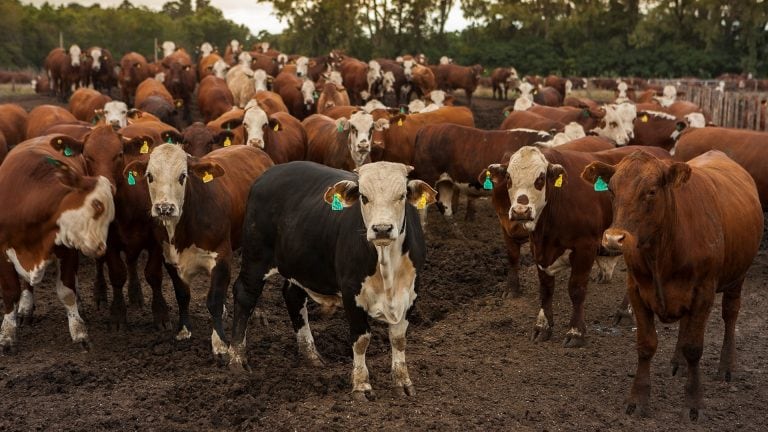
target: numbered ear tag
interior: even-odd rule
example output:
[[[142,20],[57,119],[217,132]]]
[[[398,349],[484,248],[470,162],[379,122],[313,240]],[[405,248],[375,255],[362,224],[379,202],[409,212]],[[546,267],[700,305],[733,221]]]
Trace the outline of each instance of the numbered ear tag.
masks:
[[[334,211],[339,211],[343,210],[343,206],[341,200],[341,196],[338,192],[333,195],[333,200],[331,204],[331,209]]]
[[[72,149],[68,146],[66,147],[65,148],[63,154],[68,157],[74,156],[73,155],[74,153]]]
[[[421,210],[426,208],[427,204],[428,195],[425,193],[423,193],[420,198],[417,204],[417,209]]]
[[[563,174],[560,174],[554,183],[554,187],[560,188],[561,186],[562,188],[563,178]]]
[[[231,137],[227,136],[223,143],[224,148],[225,147],[227,147],[231,146],[232,143],[230,138]]]
[[[641,120],[643,123],[647,123],[649,119],[648,116],[649,115],[644,115],[641,118]]]
[[[149,153],[149,148],[147,140],[143,141],[143,144],[140,149],[140,154],[145,154]]]
[[[491,180],[491,175],[489,170],[486,170],[486,178],[483,184],[483,189],[486,190],[492,190],[493,188],[493,184]]]
[[[214,178],[212,174],[206,171],[203,177],[202,176],[202,181],[205,183],[207,183],[213,180]]]
[[[594,190],[599,192],[603,192],[608,190],[608,186],[606,182],[601,178],[603,177],[598,176],[596,181],[594,185]]]
[[[127,181],[128,185],[133,186],[137,183],[136,182],[135,175],[133,171],[129,171],[127,178]]]

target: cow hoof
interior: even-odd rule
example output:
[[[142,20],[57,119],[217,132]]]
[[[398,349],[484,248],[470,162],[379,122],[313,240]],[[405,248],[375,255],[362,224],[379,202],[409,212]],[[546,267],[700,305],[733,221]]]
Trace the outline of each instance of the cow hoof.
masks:
[[[721,369],[720,371],[719,369],[717,376],[720,381],[729,382],[731,382],[732,378],[732,374],[730,369],[724,369],[726,370]]]
[[[169,330],[172,329],[170,319],[168,313],[168,306],[159,306],[157,307],[153,307],[153,315],[154,323],[157,329],[161,331]]]
[[[538,343],[547,341],[551,338],[552,334],[552,327],[542,327],[536,326],[533,331],[531,339],[534,342]]]
[[[4,355],[12,355],[17,353],[17,349],[15,345],[9,344],[2,344],[4,345],[0,345],[0,352]]]
[[[632,313],[625,309],[617,309],[615,313],[613,315],[613,324],[611,324],[615,327],[619,326],[625,317],[631,321],[633,316]]]
[[[373,401],[376,399],[375,394],[372,390],[367,390],[363,391],[353,391],[352,396],[353,400],[360,402],[364,402]]]
[[[139,286],[139,289],[133,288],[134,289],[128,288],[128,302],[131,307],[138,309],[142,309],[144,306],[144,300],[142,292]]]
[[[701,413],[698,408],[692,407],[693,408],[688,408],[684,413],[684,417],[685,417],[691,422],[696,422],[700,420],[703,420]]]
[[[522,296],[522,292],[519,287],[511,287],[508,285],[503,285],[502,288],[501,298],[504,299],[510,298],[514,299],[519,298]]]
[[[23,314],[25,315],[19,315],[18,318],[19,326],[29,325],[31,326],[34,322],[33,310],[28,311],[30,312]]]
[[[319,354],[315,353],[315,355],[305,355],[306,362],[312,367],[317,368],[323,367],[327,364],[323,357],[322,358]]]
[[[91,351],[92,347],[91,343],[87,340],[83,340],[79,342],[79,344],[83,352],[86,353]]]
[[[261,308],[257,308],[254,312],[253,316],[257,318],[257,319],[264,327],[268,327],[269,323],[266,315]]]
[[[566,335],[562,345],[566,348],[575,348],[584,347],[586,344],[586,338],[582,335],[572,334],[570,333]]]
[[[251,372],[251,369],[248,363],[235,361],[230,360],[228,367],[230,371],[236,374],[246,374]]]
[[[402,389],[405,394],[406,395],[412,397],[416,395],[415,387],[411,384],[412,385],[406,385],[402,387]]]
[[[627,403],[625,411],[627,415],[635,415],[639,417],[647,417],[648,412],[647,411],[647,407],[642,404],[640,404],[633,402],[629,402],[631,403]]]

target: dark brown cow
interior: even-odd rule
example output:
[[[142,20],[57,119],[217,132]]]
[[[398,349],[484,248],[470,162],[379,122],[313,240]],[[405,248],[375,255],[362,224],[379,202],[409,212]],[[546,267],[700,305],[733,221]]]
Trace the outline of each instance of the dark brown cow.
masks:
[[[550,132],[561,132],[565,129],[565,124],[560,122],[529,111],[513,111],[511,107],[504,110],[505,117],[499,129],[506,129],[525,128]]]
[[[538,90],[534,93],[534,99],[533,99],[536,104],[553,107],[563,106],[563,93],[560,93],[556,88],[547,86],[542,88]]]
[[[436,67],[435,77],[437,88],[449,92],[458,89],[463,89],[467,97],[468,105],[472,106],[472,93],[476,90],[480,76],[483,71],[482,66],[477,64],[470,67],[460,66],[453,64],[442,64]]]
[[[67,109],[53,105],[40,105],[31,110],[28,116],[25,137],[29,139],[41,136],[46,129],[55,124],[74,123],[78,121]]]
[[[661,161],[643,152],[633,153],[615,166],[604,163],[593,163],[586,167],[581,176],[590,183],[601,182],[610,188],[613,204],[614,220],[602,237],[602,246],[623,253],[627,268],[627,291],[636,317],[638,364],[626,406],[626,413],[647,414],[650,391],[650,366],[657,347],[654,314],[665,324],[680,320],[678,338],[672,363],[674,375],[682,361],[687,362],[687,382],[685,386],[685,404],[690,421],[698,420],[703,397],[699,365],[703,350],[705,329],[717,292],[722,292],[722,316],[725,328],[718,372],[719,379],[730,381],[735,359],[735,329],[741,301],[741,290],[747,271],[757,254],[763,231],[763,214],[754,181],[746,171],[722,152],[712,150],[685,163]]]
[[[371,161],[371,153],[374,130],[381,130],[390,127],[388,119],[374,120],[373,115],[360,111],[355,111],[349,118],[345,117],[334,119],[324,115],[316,114],[305,119],[302,123],[307,135],[308,143],[307,160],[324,164],[332,167],[351,171],[360,166]]]
[[[174,126],[178,128],[180,122],[178,118],[178,108],[182,107],[185,103],[180,99],[174,100],[172,96],[165,86],[154,78],[148,78],[141,83],[136,90],[135,104],[138,109],[145,111],[156,116],[163,122]]]
[[[672,152],[676,160],[687,161],[710,150],[718,150],[723,152],[740,165],[751,175],[757,186],[758,193],[764,210],[768,211],[768,172],[765,167],[765,163],[768,158],[768,133],[741,129],[712,127],[692,128],[685,131],[676,143]]]
[[[87,49],[84,54],[89,60],[90,65],[89,74],[89,78],[95,90],[102,91],[109,95],[112,87],[117,85],[118,79],[115,69],[116,62],[110,51],[104,48],[96,46]]]
[[[193,276],[202,270],[210,276],[210,287],[207,300],[208,309],[213,319],[211,344],[214,356],[223,360],[229,350],[225,341],[222,316],[231,275],[232,253],[240,247],[245,209],[249,189],[254,180],[273,164],[268,155],[259,149],[248,146],[232,146],[214,151],[201,158],[190,157],[179,145],[162,143],[151,152],[148,161],[133,161],[125,167],[124,176],[140,179],[134,187],[148,188],[151,199],[151,216],[156,220],[155,233],[157,241],[164,245],[164,255],[167,262],[176,268],[181,282],[175,291],[179,309],[180,319],[176,340],[190,339],[192,328],[189,315],[190,283]]]
[[[103,94],[95,90],[87,88],[80,88],[71,96],[69,103],[69,110],[78,120],[95,123],[99,117],[96,111],[104,109],[104,105],[112,100],[109,96]]]
[[[3,204],[0,214],[0,249],[4,252],[0,263],[0,278],[4,307],[4,317],[0,332],[0,347],[4,352],[12,349],[16,343],[17,315],[24,320],[31,317],[34,306],[33,290],[21,290],[20,278],[34,288],[42,282],[47,265],[56,260],[57,294],[66,309],[70,332],[73,341],[87,348],[89,344],[87,328],[78,311],[76,285],[79,251],[93,257],[103,255],[106,249],[108,227],[115,215],[111,186],[106,178],[85,177],[84,161],[77,142],[63,135],[51,135],[28,140],[18,145],[8,156],[0,167],[0,200]]]
[[[134,98],[137,88],[143,81],[151,76],[147,61],[145,57],[138,53],[134,52],[129,52],[123,56],[120,62],[119,81],[121,92],[121,99],[128,104],[129,107],[134,106]]]
[[[299,120],[302,120],[316,111],[315,97],[316,93],[314,83],[310,80],[303,80],[292,74],[280,73],[273,81],[273,91],[279,95],[290,113]]]
[[[320,114],[324,114],[332,108],[340,106],[350,106],[350,100],[345,88],[341,87],[334,83],[326,82],[324,85],[317,101],[317,112]]]
[[[199,110],[205,122],[208,122],[231,110],[234,105],[234,98],[226,83],[226,81],[213,75],[209,75],[202,79],[197,94],[197,101]]]
[[[228,147],[234,144],[234,133],[231,131],[221,130],[215,132],[204,124],[200,122],[196,122],[184,129],[181,140],[182,148],[189,154],[195,157],[201,157],[219,148]]]
[[[544,80],[544,84],[545,88],[548,87],[554,88],[562,97],[566,94],[566,85],[567,79],[553,75],[548,75]]]
[[[9,104],[0,104],[0,134],[3,135],[7,149],[10,149],[26,139],[26,131],[28,119],[28,114],[20,105],[8,103]]]
[[[368,64],[352,57],[345,57],[341,62],[339,70],[342,74],[344,86],[348,93],[350,100],[353,105],[360,105],[364,103],[363,94],[368,92],[368,86],[367,75],[369,67]]]
[[[81,49],[76,45],[71,45],[68,52],[61,48],[53,48],[45,59],[44,67],[48,72],[50,78],[53,84],[54,91],[62,100],[66,101],[72,91],[72,87],[78,88],[80,86],[81,62]]]
[[[197,82],[193,63],[188,53],[183,48],[177,50],[170,55],[163,58],[162,65],[165,76],[163,83],[170,93],[173,99],[182,101],[184,121],[191,122],[191,110],[192,94],[194,93]],[[180,105],[177,104],[177,110]]]
[[[586,324],[584,318],[584,304],[590,271],[598,255],[605,255],[600,246],[601,233],[610,225],[612,218],[610,199],[606,193],[598,192],[578,177],[584,167],[594,160],[615,163],[637,149],[625,147],[594,153],[584,153],[554,148],[542,150],[536,147],[524,147],[513,154],[507,165],[495,164],[488,167],[486,176],[493,183],[493,187],[507,192],[506,208],[496,202],[497,213],[516,221],[530,233],[534,258],[538,268],[541,307],[533,329],[532,339],[537,342],[547,341],[552,337],[553,323],[552,301],[556,273],[571,266],[568,289],[573,308],[568,331],[564,340],[565,347],[576,347],[585,345]],[[609,279],[617,260],[615,256],[602,263],[598,260],[604,279]],[[665,150],[648,147],[648,151],[663,155]]]
[[[508,97],[508,93],[510,89],[515,89],[517,80],[518,79],[517,72],[514,68],[495,68],[491,75],[491,82],[493,94],[493,98],[496,99],[498,94],[498,99],[506,100]]]

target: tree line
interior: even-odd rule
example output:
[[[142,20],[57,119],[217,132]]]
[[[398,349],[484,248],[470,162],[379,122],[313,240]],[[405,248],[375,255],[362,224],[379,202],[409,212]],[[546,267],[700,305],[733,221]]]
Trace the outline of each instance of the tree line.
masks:
[[[160,12],[134,6],[127,0],[116,8],[85,7],[72,4],[60,7],[22,5],[19,0],[0,0],[0,28],[4,28],[4,37],[0,44],[0,65],[5,68],[39,66],[49,50],[58,45],[58,32],[65,34],[65,44],[98,45],[111,49],[116,55],[135,50],[151,58],[154,38],[172,40],[189,49],[206,40],[223,48],[229,39],[236,38],[248,46],[255,41],[264,39],[283,52],[321,55],[337,47],[358,58],[393,57],[406,53],[424,53],[434,62],[445,54],[461,64],[481,63],[488,70],[497,66],[515,66],[522,73],[541,74],[667,77],[694,76],[709,78],[725,73],[752,73],[762,77],[768,74],[768,0],[284,0],[272,0],[277,15],[289,24],[283,34],[273,35],[263,32],[253,36],[246,27],[225,19],[219,9],[211,6],[208,0],[198,0],[194,9],[190,0],[179,0],[166,3]],[[458,4],[470,25],[462,31],[445,31],[449,10]]]

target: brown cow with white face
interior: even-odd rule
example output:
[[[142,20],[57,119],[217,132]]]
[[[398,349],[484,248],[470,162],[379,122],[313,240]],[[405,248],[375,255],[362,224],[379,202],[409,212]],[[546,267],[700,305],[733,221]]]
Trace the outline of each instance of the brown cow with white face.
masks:
[[[372,115],[362,111],[356,111],[349,118],[343,117],[335,120],[324,115],[316,114],[309,117],[302,122],[308,136],[308,147],[307,160],[318,162],[336,168],[344,169],[350,171],[362,165],[371,161],[371,151],[373,143],[374,131],[390,128],[389,120],[385,119],[374,120]]]
[[[722,314],[725,330],[718,372],[719,379],[730,380],[735,358],[735,330],[740,304],[741,289],[748,269],[757,254],[763,230],[763,214],[754,181],[746,171],[722,152],[710,151],[685,163],[662,161],[639,150],[615,165],[595,162],[585,168],[581,176],[589,183],[601,184],[611,191],[614,220],[602,237],[603,247],[623,252],[627,268],[627,292],[636,317],[638,364],[626,406],[626,413],[647,414],[650,393],[650,365],[657,348],[654,314],[664,323],[681,320],[673,363],[673,376],[682,360],[687,363],[687,382],[685,388],[685,403],[690,421],[698,420],[703,397],[699,366],[703,350],[705,327],[717,293],[722,291]]]

